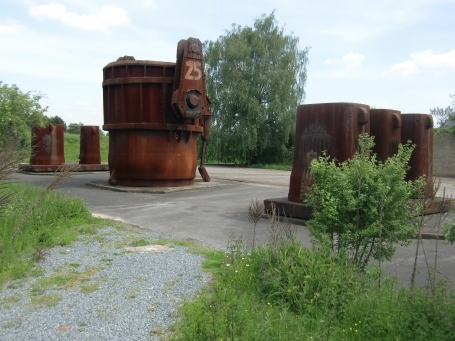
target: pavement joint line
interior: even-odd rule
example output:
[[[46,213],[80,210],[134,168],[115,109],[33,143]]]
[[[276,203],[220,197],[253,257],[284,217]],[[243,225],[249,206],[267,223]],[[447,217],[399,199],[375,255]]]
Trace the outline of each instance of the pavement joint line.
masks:
[[[104,190],[108,190],[117,192],[136,193],[164,194],[170,193],[186,191],[201,190],[218,187],[226,186],[231,185],[227,182],[223,182],[215,181],[208,182],[196,181],[192,185],[188,186],[172,187],[137,187],[123,186],[115,185],[117,186],[110,185],[107,181],[100,180],[90,182],[86,183],[85,182],[85,186]]]

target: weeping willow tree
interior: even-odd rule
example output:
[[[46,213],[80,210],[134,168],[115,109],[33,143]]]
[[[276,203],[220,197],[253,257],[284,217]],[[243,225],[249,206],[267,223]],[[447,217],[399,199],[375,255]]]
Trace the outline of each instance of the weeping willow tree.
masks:
[[[212,131],[208,146],[208,159],[247,165],[264,162],[280,162],[288,156],[295,127],[295,115],[297,106],[303,102],[305,95],[306,69],[309,48],[299,49],[299,39],[292,34],[286,35],[283,28],[279,28],[273,12],[269,15],[256,19],[253,27],[232,25],[232,29],[215,41],[205,41],[204,46],[204,54],[207,92],[212,102]]]

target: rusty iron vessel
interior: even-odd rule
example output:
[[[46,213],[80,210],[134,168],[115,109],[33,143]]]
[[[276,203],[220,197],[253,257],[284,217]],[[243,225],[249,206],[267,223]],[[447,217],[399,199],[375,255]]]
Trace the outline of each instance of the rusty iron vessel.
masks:
[[[426,182],[425,195],[428,197],[434,197],[433,172],[433,120],[432,115],[426,114],[401,114],[402,123],[401,142],[404,143],[410,141],[416,146],[411,156],[409,163],[410,168],[406,176],[406,180],[416,180],[422,176],[425,176]]]
[[[80,149],[79,164],[101,164],[100,145],[100,135],[99,126],[84,126],[86,125],[80,127]]]
[[[322,103],[314,104],[300,105],[297,109],[296,132],[294,146],[294,154],[293,167],[291,172],[289,189],[288,200],[295,202],[301,202],[304,200],[306,191],[313,182],[309,172],[311,160],[316,157],[321,156],[323,151],[336,160],[342,162],[352,157],[358,148],[358,138],[361,133],[370,133],[370,109],[368,105],[353,103]]]
[[[49,124],[43,127],[32,126],[31,133],[31,148],[30,165],[61,165],[65,163],[64,152],[64,128],[62,124]]]
[[[374,142],[375,144],[372,151],[377,155],[377,160],[384,162],[390,157],[397,153],[399,144],[401,143],[401,112],[396,110],[386,109],[370,109],[370,135],[374,137]]]
[[[108,160],[110,173],[109,184],[129,186],[184,186],[193,184],[197,165],[197,139],[200,133],[205,142],[209,135],[211,113],[206,92],[201,42],[193,37],[178,43],[176,63],[136,60],[132,57],[125,56],[105,66],[103,72],[104,130],[109,131],[109,153]]]

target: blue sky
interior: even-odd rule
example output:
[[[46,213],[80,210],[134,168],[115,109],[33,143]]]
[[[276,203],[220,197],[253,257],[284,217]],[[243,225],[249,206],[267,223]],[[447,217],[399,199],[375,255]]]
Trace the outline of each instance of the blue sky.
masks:
[[[285,26],[285,33],[292,33],[299,38],[301,48],[310,47],[305,103],[334,102],[358,102],[381,108],[395,109],[407,113],[428,113],[431,107],[446,107],[453,102],[448,95],[455,93],[455,0],[383,0],[379,1],[333,0],[300,0],[230,1],[134,0],[124,1],[64,0],[44,1],[22,0],[2,0],[0,4],[0,80],[7,84],[17,84],[23,91],[38,90],[47,96],[41,104],[49,106],[48,116],[61,116],[67,123],[76,122],[102,126],[102,68],[120,56],[131,55],[137,59],[174,62],[178,40],[193,37],[203,40],[215,40],[234,24],[251,27],[255,19],[274,10],[279,26]]]

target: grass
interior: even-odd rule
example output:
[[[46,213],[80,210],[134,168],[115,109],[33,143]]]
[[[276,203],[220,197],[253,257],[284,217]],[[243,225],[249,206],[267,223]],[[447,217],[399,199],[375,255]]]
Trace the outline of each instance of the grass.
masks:
[[[64,133],[64,153],[66,162],[79,162],[80,146],[80,135],[74,134]],[[104,135],[100,135],[100,148],[101,162],[107,162],[108,158],[109,137]]]
[[[180,309],[180,319],[166,334],[166,340],[331,340],[453,340],[455,320],[455,292],[442,283],[432,292],[422,288],[402,288],[395,279],[388,278],[377,268],[369,267],[363,272],[345,258],[321,249],[307,249],[294,239],[279,238],[268,244],[254,249],[244,247],[240,239],[231,243],[227,253],[220,252],[207,256],[204,266],[213,274],[213,281],[192,300],[187,300]]]
[[[74,288],[78,286],[82,283],[87,282],[93,274],[103,269],[103,266],[95,266],[86,269],[82,271],[75,271],[72,269],[63,269],[60,271],[55,273],[48,277],[44,277],[37,280],[32,287],[32,291],[37,292],[44,292],[44,291],[52,288],[63,289],[69,289]]]
[[[34,268],[35,262],[46,256],[47,250],[56,245],[67,245],[76,239],[80,234],[92,234],[99,227],[106,223],[103,219],[93,218],[81,199],[61,194],[51,191],[44,194],[41,188],[23,184],[7,184],[2,189],[14,194],[11,201],[2,211],[0,217],[0,267],[0,285],[10,280],[23,277]],[[41,197],[38,205],[32,209],[24,222],[18,235],[13,237],[14,229],[37,197]]]
[[[57,305],[63,298],[63,296],[57,293],[52,293],[52,294],[36,296],[32,296],[30,302],[31,305],[38,307],[51,307]]]
[[[253,164],[248,167],[253,168],[267,169],[280,170],[292,170],[292,161],[288,162],[286,162],[278,164],[261,164],[263,163],[257,164]]]

